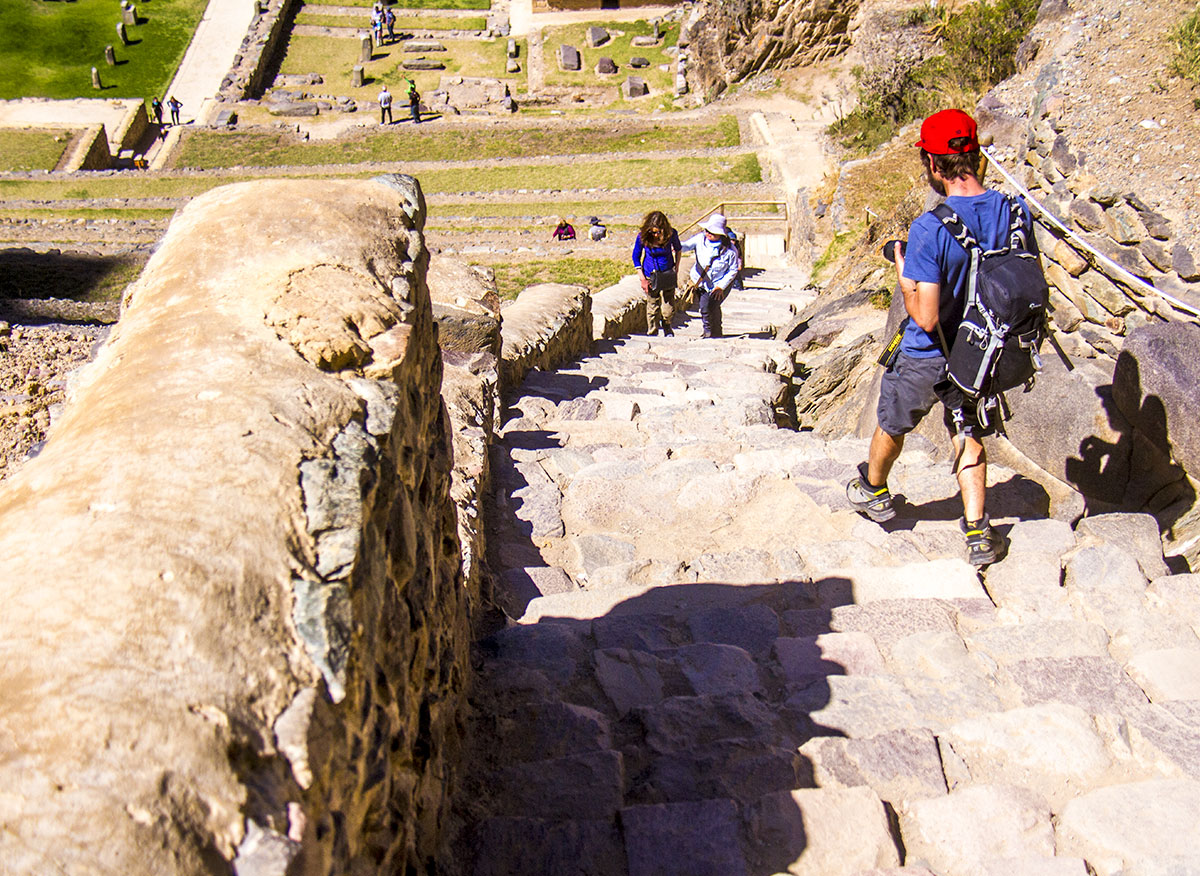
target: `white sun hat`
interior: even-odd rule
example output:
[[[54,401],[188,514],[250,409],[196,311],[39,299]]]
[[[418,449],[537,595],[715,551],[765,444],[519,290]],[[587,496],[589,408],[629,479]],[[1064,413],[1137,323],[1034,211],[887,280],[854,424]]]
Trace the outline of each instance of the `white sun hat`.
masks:
[[[719,213],[714,213],[703,222],[700,226],[702,230],[722,236],[728,235],[725,217]]]

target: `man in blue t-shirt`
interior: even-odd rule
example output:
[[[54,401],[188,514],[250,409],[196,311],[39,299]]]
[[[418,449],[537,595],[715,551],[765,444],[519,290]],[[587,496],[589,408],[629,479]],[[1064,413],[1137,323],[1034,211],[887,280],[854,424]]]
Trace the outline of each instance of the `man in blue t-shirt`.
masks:
[[[945,420],[953,440],[957,461],[956,474],[965,510],[960,526],[966,538],[969,562],[982,567],[998,559],[1003,545],[990,526],[986,511],[986,454],[981,440],[989,430],[980,428],[974,409],[955,389],[946,376],[946,343],[954,338],[962,316],[968,280],[968,256],[937,217],[928,211],[912,222],[907,243],[907,258],[901,245],[895,247],[894,256],[907,315],[898,355],[883,377],[877,411],[878,425],[871,439],[868,461],[859,465],[859,476],[847,485],[847,497],[855,509],[880,522],[896,516],[886,478],[903,447],[904,439],[940,399],[945,401]],[[979,179],[981,158],[975,121],[963,110],[948,109],[926,118],[921,127],[920,156],[929,184],[957,214],[985,251],[1007,247],[1010,225],[1009,202],[1002,193],[984,188]],[[952,409],[961,408],[965,422],[955,423]],[[1027,240],[1034,241],[1026,209]]]

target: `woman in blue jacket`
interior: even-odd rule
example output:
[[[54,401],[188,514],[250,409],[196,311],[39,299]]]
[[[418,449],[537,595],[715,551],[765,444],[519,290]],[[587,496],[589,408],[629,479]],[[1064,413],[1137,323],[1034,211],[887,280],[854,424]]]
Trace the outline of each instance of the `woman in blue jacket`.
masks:
[[[658,335],[660,324],[664,335],[673,336],[671,324],[681,249],[678,233],[673,229],[664,213],[660,211],[652,211],[646,215],[634,243],[632,255],[633,264],[639,269],[642,288],[649,301],[647,309],[647,334]]]
[[[722,336],[721,313],[721,304],[733,288],[739,288],[741,266],[741,258],[732,233],[727,227],[725,216],[716,212],[699,225],[702,231],[682,243],[682,249],[696,251],[696,262],[691,271],[691,279],[700,289],[699,306],[705,338]]]

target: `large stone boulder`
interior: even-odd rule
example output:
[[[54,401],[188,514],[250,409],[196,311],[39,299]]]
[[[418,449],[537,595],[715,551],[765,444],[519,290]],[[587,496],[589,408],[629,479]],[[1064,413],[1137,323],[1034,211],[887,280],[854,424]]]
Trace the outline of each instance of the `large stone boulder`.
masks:
[[[420,869],[437,853],[459,724],[458,704],[467,671],[466,599],[451,503],[448,441],[439,390],[441,369],[425,282],[424,201],[414,179],[388,176],[377,181],[259,181],[216,189],[185,206],[130,294],[121,322],[79,381],[44,450],[0,487],[0,737],[5,755],[0,760],[0,859],[6,872],[155,874],[329,872]]]
[[[1197,419],[1200,403],[1200,326],[1187,323],[1150,324],[1134,331],[1127,338],[1113,375],[1113,400],[1127,421],[1155,447],[1172,455],[1192,477],[1200,476],[1200,423]]]

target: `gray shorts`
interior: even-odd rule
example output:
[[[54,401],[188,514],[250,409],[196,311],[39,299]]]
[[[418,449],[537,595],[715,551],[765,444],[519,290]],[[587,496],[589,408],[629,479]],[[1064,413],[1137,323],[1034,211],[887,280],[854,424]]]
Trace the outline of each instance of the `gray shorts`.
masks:
[[[904,435],[912,431],[930,411],[936,403],[943,400],[961,400],[961,394],[946,376],[946,359],[940,355],[928,358],[911,358],[901,352],[883,377],[877,411],[878,422],[881,430],[894,437]],[[978,424],[974,403],[962,402],[965,417],[964,432],[979,439],[992,432],[994,428],[982,429]],[[944,410],[944,424],[952,434],[956,432],[949,405]]]

